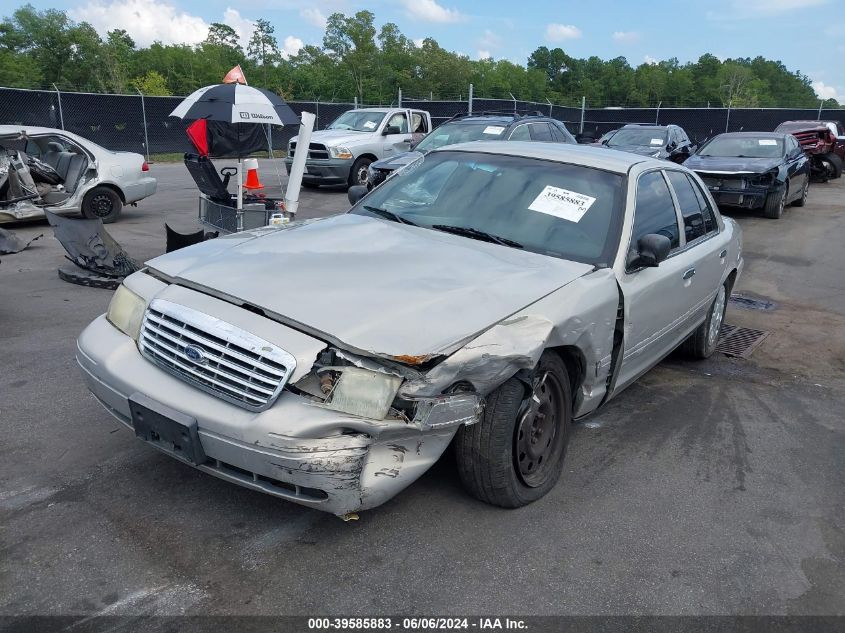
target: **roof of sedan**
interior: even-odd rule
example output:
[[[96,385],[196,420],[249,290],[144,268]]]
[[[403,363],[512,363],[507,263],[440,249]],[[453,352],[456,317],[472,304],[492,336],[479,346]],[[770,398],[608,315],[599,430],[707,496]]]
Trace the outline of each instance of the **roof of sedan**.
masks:
[[[666,162],[631,153],[618,151],[601,147],[555,143],[512,141],[476,141],[437,148],[434,152],[454,151],[477,152],[526,157],[579,165],[626,174],[632,165],[650,162],[658,166],[666,166]]]
[[[779,132],[749,131],[743,131],[739,132],[730,132],[719,134],[718,137],[737,138],[756,138],[763,137],[768,138],[783,139],[792,135]]]
[[[62,134],[63,130],[53,128],[25,125],[0,125],[0,135],[5,136],[13,134],[19,134],[23,131],[25,131],[29,134],[46,134],[60,132]]]

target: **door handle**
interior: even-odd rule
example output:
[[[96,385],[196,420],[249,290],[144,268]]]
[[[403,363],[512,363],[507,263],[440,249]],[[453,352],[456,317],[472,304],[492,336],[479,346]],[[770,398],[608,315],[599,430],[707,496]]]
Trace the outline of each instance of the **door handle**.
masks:
[[[688,280],[692,278],[696,273],[696,269],[694,268],[690,268],[684,273],[683,278],[684,280]]]
[[[724,259],[727,255],[727,249],[725,249],[720,252],[719,257],[720,259]]]

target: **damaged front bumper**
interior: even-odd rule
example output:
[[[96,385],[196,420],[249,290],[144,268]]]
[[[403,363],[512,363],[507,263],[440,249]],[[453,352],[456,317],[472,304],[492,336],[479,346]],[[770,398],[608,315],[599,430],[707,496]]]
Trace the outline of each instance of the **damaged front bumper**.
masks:
[[[421,476],[443,453],[461,423],[467,423],[466,406],[450,408],[448,395],[440,403],[432,401],[423,422],[394,419],[371,419],[342,413],[316,405],[306,396],[285,390],[270,408],[257,413],[229,403],[196,388],[157,367],[142,356],[132,338],[119,331],[101,315],[79,336],[77,358],[89,389],[110,413],[129,428],[133,428],[130,400],[138,393],[161,404],[165,410],[174,410],[195,420],[204,460],[194,466],[220,478],[288,500],[339,515],[371,508],[388,500]]]

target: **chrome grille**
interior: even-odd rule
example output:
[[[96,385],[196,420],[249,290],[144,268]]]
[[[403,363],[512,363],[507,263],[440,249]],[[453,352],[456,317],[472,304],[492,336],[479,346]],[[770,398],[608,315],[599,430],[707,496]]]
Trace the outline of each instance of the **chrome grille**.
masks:
[[[311,159],[329,159],[329,153],[327,148],[324,144],[316,143],[310,143],[309,147],[308,158]],[[297,144],[294,140],[289,144],[289,153],[290,157],[294,157],[295,155]]]
[[[279,347],[233,325],[198,311],[165,300],[155,299],[145,313],[138,344],[143,355],[163,369],[191,384],[220,398],[254,411],[264,410],[275,401],[295,367],[295,358]]]
[[[702,179],[705,184],[710,188],[747,189],[747,181],[745,178],[731,177],[713,177],[703,176]]]

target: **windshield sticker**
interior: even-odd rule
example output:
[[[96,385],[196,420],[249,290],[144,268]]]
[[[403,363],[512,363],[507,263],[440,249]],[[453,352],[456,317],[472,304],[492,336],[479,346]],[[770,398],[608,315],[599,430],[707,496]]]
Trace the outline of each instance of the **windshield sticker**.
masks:
[[[527,208],[530,210],[555,216],[573,222],[579,222],[595,201],[596,198],[564,189],[551,186],[546,186],[543,190]]]
[[[663,144],[663,140],[659,138],[653,138],[650,140],[650,144],[653,145],[661,145]]]
[[[776,146],[778,142],[774,139],[758,139],[758,144],[762,146]]]
[[[484,129],[483,134],[490,135],[500,135],[505,129],[505,127],[499,126],[488,126]]]
[[[371,121],[368,121],[364,122],[363,127],[367,129],[374,129],[376,126],[375,122]]]

